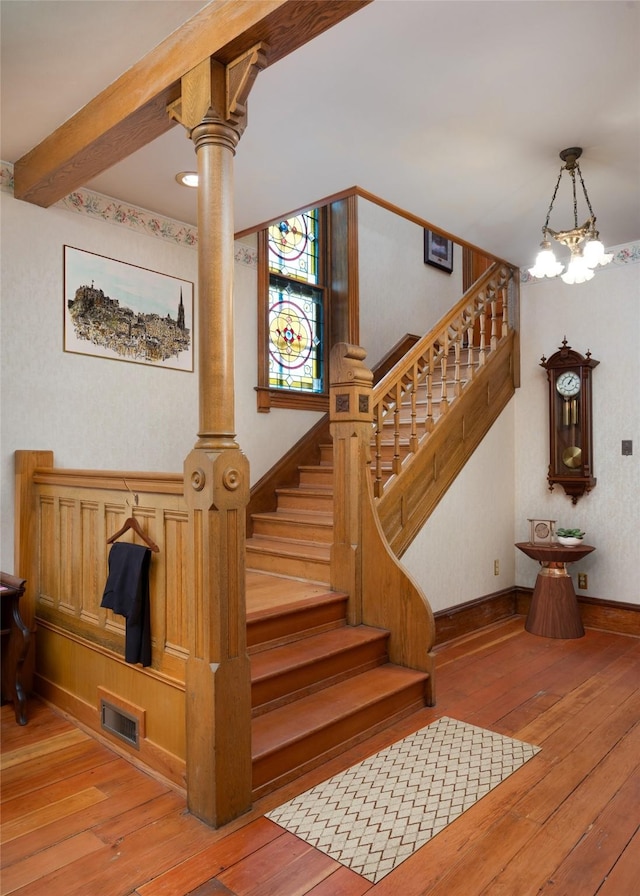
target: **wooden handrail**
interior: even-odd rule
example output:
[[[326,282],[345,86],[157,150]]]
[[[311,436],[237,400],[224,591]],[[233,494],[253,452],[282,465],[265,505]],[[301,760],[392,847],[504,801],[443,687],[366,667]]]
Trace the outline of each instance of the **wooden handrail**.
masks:
[[[375,497],[380,498],[388,481],[401,473],[404,461],[411,455],[416,453],[421,442],[432,432],[436,417],[446,415],[450,405],[472,379],[477,368],[485,364],[488,354],[495,350],[508,333],[510,328],[507,292],[510,280],[514,277],[515,269],[498,261],[484,273],[452,308],[405,356],[373,389],[373,424],[374,432],[372,458]]]

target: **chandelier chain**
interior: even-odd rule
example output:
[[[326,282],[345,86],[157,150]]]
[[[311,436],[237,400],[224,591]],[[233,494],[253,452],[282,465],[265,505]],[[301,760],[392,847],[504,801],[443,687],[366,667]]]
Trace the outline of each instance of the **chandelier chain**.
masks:
[[[586,202],[590,213],[590,217],[595,218],[586,187],[584,182],[579,164],[576,161],[576,166],[580,180]]]
[[[545,238],[548,231],[548,226],[550,217],[556,197],[562,176],[562,175],[565,166],[561,166],[560,171],[551,200],[548,210],[544,226],[543,227],[543,234]]]
[[[572,167],[570,171],[572,182],[573,201],[574,221],[574,228],[578,229],[577,203],[576,186],[575,171],[575,167]]]

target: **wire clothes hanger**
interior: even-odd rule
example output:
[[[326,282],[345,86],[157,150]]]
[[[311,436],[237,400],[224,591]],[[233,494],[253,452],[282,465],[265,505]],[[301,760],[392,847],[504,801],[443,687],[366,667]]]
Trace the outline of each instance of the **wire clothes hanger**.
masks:
[[[129,516],[125,521],[122,527],[115,533],[107,539],[107,544],[111,544],[114,542],[128,530],[133,530],[153,552],[159,552],[159,547],[143,530],[135,517]],[[138,495],[134,493],[134,499],[136,506],[138,503]],[[125,480],[125,484],[130,492],[131,490]]]

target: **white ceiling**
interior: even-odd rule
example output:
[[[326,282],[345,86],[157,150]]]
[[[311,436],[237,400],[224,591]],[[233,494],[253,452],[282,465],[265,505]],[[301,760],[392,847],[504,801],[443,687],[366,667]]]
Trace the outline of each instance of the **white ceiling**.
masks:
[[[583,146],[581,166],[603,241],[609,247],[640,238],[640,3],[635,0],[376,0],[298,51],[260,73],[250,95],[248,125],[238,147],[235,163],[235,231],[241,231],[355,185],[521,267],[532,263],[560,165],[558,151],[569,146]],[[0,158],[15,162],[205,4],[196,0],[2,0],[0,7],[2,98]],[[93,190],[188,223],[196,223],[196,195],[173,181],[177,171],[195,168],[194,149],[178,125],[172,131],[85,185]],[[557,230],[573,226],[573,200],[563,192],[558,198],[550,224]],[[585,206],[578,207],[579,224],[588,216]]]

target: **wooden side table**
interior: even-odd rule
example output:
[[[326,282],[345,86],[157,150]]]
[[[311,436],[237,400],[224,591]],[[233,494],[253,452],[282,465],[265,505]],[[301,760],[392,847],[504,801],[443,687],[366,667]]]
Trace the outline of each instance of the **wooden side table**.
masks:
[[[29,647],[31,635],[20,614],[19,601],[25,590],[26,581],[0,571],[0,598],[2,649],[2,669],[1,682],[2,702],[13,702],[16,721],[21,725],[27,725],[26,704],[27,700],[21,678],[21,672]]]
[[[529,543],[516,543],[516,547],[540,563],[541,568],[538,574],[525,627],[528,632],[545,637],[570,639],[584,637],[584,630],[571,577],[566,569],[566,564],[580,560],[596,548],[585,544],[570,548],[558,544],[540,545]]]

